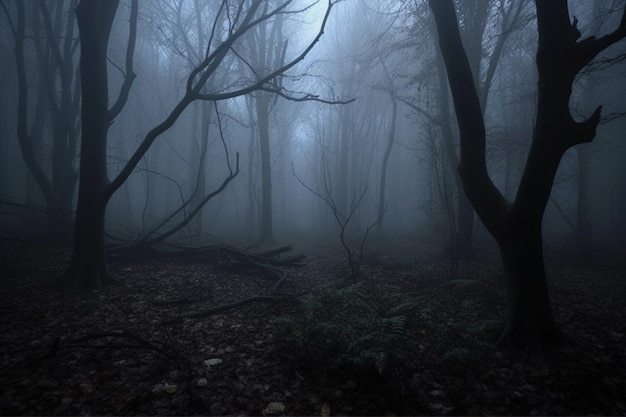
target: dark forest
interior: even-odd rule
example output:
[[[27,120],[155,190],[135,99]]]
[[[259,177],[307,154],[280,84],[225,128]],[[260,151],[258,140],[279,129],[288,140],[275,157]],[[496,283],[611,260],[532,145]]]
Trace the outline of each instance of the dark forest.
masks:
[[[619,0],[0,0],[0,415],[626,415],[626,391],[626,98],[626,1]]]

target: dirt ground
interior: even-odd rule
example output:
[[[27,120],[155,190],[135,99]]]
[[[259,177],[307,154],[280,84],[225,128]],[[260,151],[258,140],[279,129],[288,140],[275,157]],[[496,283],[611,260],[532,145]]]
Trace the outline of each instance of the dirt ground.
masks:
[[[544,353],[529,351],[498,351],[491,344],[500,329],[504,309],[498,258],[487,256],[462,265],[453,278],[448,263],[440,257],[417,255],[412,250],[380,249],[367,254],[359,293],[388,312],[406,307],[392,337],[379,331],[374,363],[350,343],[351,357],[343,349],[330,330],[317,340],[311,330],[311,321],[339,307],[323,303],[331,288],[345,288],[345,263],[340,252],[293,249],[308,256],[303,267],[289,269],[287,281],[277,294],[280,303],[253,303],[209,317],[182,320],[176,317],[262,293],[267,286],[260,271],[231,263],[162,257],[148,260],[111,260],[110,272],[117,282],[97,291],[82,293],[63,292],[50,285],[69,263],[70,249],[44,243],[0,242],[0,413],[4,415],[376,415],[626,415],[626,281],[626,259],[619,255],[584,263],[560,253],[548,253],[547,262],[555,317],[568,343]]]

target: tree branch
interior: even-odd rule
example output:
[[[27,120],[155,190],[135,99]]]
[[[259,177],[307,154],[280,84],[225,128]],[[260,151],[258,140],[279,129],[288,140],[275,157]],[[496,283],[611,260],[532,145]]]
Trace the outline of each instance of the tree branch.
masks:
[[[15,37],[16,35],[16,29],[10,14],[3,0],[0,0],[0,6],[3,10],[12,32]]]
[[[121,87],[117,100],[109,110],[107,116],[110,122],[112,122],[122,110],[126,103],[133,83],[136,77],[133,66],[135,45],[136,45],[138,9],[138,0],[132,0],[131,5],[129,36],[126,53],[126,68],[124,81]]]
[[[283,87],[272,87],[264,86],[259,88],[259,90],[268,92],[272,93],[289,101],[298,102],[314,101],[326,104],[335,105],[343,105],[351,103],[357,99],[353,98],[348,100],[332,100],[320,98],[319,96],[311,93],[296,93],[292,91],[289,91]],[[302,94],[298,97],[293,95],[295,94]]]
[[[460,135],[461,151],[459,170],[465,192],[480,218],[496,240],[500,240],[500,224],[509,205],[493,183],[488,174],[485,157],[486,145],[486,135],[481,106],[467,56],[462,43],[455,10],[453,0],[429,0],[430,7],[435,17],[441,52],[446,66],[450,88],[454,101]]]
[[[594,36],[581,40],[577,45],[578,71],[590,63],[596,56],[609,47],[623,39],[626,38],[626,9],[625,7],[619,26],[612,32],[604,36],[597,38]]]
[[[203,94],[199,92],[220,65],[235,41],[255,25],[261,23],[282,10],[292,1],[286,2],[283,7],[279,7],[271,12],[256,19],[252,20],[255,13],[262,2],[257,0],[251,4],[239,28],[212,52],[199,66],[192,70],[187,80],[185,94],[162,123],[158,125],[149,132],[121,171],[109,184],[101,196],[101,201],[105,204],[128,177],[156,139],[173,125],[189,104],[196,100],[215,101],[225,100],[247,94],[262,88],[270,81],[292,68],[299,62],[303,60],[322,36],[331,10],[334,3],[330,0],[323,21],[315,39],[295,58],[287,64],[282,66],[256,82],[249,86],[232,92],[218,94],[214,93]],[[202,74],[194,86],[194,81],[200,73]]]

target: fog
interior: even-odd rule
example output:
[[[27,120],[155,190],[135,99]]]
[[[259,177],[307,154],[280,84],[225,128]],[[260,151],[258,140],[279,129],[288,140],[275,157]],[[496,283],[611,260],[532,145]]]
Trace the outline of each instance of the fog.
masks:
[[[626,237],[626,1],[619,0],[0,0],[0,358],[0,415],[624,415],[626,376],[624,344]]]
[[[416,243],[437,241],[443,251],[459,237],[458,207],[463,193],[457,173],[459,136],[438,50],[434,24],[427,5],[421,2],[351,0],[335,4],[322,35],[305,57],[271,83],[281,94],[257,90],[228,99],[191,102],[171,127],[158,136],[125,183],[114,194],[106,209],[106,231],[110,238],[128,240],[164,234],[183,221],[190,220],[167,240],[193,244],[214,240],[238,244],[285,243],[310,240],[337,244],[343,218],[347,236],[358,241],[369,230],[368,240],[408,238]],[[80,110],[79,35],[71,1],[58,1],[43,7],[25,1],[24,64],[24,109],[17,106],[20,90],[15,52],[16,4],[4,1],[1,21],[0,175],[0,230],[4,239],[51,236],[69,240],[79,187],[73,180],[80,164],[81,116]],[[593,142],[568,150],[561,162],[543,221],[545,241],[554,243],[590,240],[601,247],[626,243],[626,227],[622,217],[626,207],[625,66],[603,58],[624,57],[624,43],[609,48],[577,77],[570,103],[573,115],[582,119],[602,103],[603,118]],[[460,27],[484,107],[489,176],[510,201],[515,196],[533,133],[537,99],[536,51],[537,35],[534,7],[513,2],[494,2],[481,21],[459,2]],[[106,145],[108,177],[114,179],[149,131],[163,121],[183,97],[188,75],[204,58],[209,40],[215,43],[228,37],[228,20],[217,5],[196,1],[140,1],[134,61],[135,79],[123,109],[110,123]],[[246,81],[298,56],[317,36],[327,5],[302,1],[289,4],[290,13],[270,20],[237,41],[203,88],[213,93],[228,92],[246,85]],[[120,2],[108,46],[109,105],[113,105],[125,79],[131,1]],[[569,7],[584,36],[607,33],[619,22],[620,10],[576,0]],[[477,216],[472,217],[474,242],[491,241]],[[235,170],[240,169],[228,184],[188,219],[206,196],[216,191]],[[27,139],[17,137],[22,110]],[[263,162],[262,135],[267,135],[267,160]],[[55,204],[59,216],[45,216]]]

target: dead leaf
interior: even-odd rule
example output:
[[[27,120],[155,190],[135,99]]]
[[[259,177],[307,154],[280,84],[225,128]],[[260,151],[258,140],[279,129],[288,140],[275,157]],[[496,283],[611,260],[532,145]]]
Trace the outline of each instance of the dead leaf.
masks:
[[[323,417],[327,417],[331,415],[331,410],[329,404],[325,402],[322,406],[320,411],[320,415]]]
[[[285,410],[285,408],[286,408],[284,404],[280,402],[270,402],[267,406],[263,411],[263,414],[267,416],[274,416],[282,414]]]

